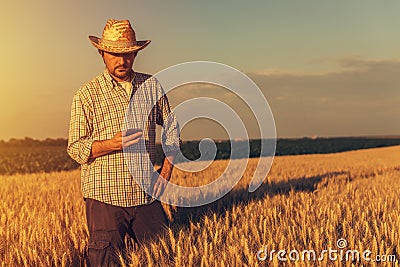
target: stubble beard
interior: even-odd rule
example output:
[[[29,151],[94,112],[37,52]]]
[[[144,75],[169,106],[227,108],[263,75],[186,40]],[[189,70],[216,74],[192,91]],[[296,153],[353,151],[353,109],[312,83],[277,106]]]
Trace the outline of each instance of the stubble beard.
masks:
[[[125,68],[125,66],[123,70],[122,71],[121,67],[118,67],[114,69],[112,73],[113,75],[114,76],[122,80],[124,80],[128,81],[130,79],[131,75],[131,69]]]

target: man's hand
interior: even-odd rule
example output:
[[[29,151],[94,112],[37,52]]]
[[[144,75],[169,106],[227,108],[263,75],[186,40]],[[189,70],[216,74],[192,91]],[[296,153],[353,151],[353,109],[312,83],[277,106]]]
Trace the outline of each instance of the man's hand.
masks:
[[[116,151],[122,150],[122,149],[131,145],[139,143],[141,137],[142,137],[143,133],[141,130],[131,134],[127,134],[127,131],[122,131],[116,133],[112,138],[108,140],[98,141],[94,141],[92,144],[91,153],[90,158],[93,159],[110,153]]]
[[[140,140],[143,134],[143,131],[141,130],[134,131],[126,130],[127,131],[120,132],[123,137],[122,140],[122,148],[120,149],[127,147],[131,145],[137,144]]]
[[[175,156],[171,155],[166,157],[165,158],[161,168],[156,172],[159,174],[155,183],[153,189],[152,197],[157,198],[158,198],[163,194],[165,189],[168,184],[168,182],[171,178],[171,176],[173,168],[173,164]]]
[[[157,181],[155,183],[153,188],[153,192],[152,197],[157,198],[159,198],[163,193],[168,183],[169,182],[160,175],[158,175]]]

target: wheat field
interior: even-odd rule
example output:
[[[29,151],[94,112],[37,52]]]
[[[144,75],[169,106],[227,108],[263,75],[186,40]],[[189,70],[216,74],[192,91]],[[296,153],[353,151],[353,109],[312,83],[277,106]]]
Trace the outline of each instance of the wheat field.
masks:
[[[275,157],[270,173],[260,188],[252,194],[247,191],[248,184],[258,160],[250,158],[245,174],[233,190],[221,199],[211,204],[196,208],[180,208],[164,205],[171,224],[159,238],[137,248],[128,240],[128,263],[120,261],[122,265],[133,266],[399,266],[398,262],[388,256],[400,258],[400,198],[400,146],[354,151],[334,154],[290,156]],[[80,190],[79,171],[75,171],[5,176],[0,176],[0,266],[80,266],[88,237],[85,219],[84,204]],[[198,173],[188,173],[175,168],[172,179],[174,183],[190,186],[206,184],[222,173],[227,165],[227,161],[214,161],[208,169]],[[364,259],[356,260],[332,259],[320,252],[331,249],[339,251],[338,240],[347,242],[340,250],[370,251],[368,261]],[[315,250],[319,259],[301,259],[303,250]],[[286,250],[285,260],[278,257],[278,250]],[[377,262],[378,257],[385,261]]]

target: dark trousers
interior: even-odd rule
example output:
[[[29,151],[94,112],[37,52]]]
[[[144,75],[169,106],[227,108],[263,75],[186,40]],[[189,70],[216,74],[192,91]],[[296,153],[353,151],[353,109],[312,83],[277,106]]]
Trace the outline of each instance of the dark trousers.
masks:
[[[153,237],[165,227],[167,220],[163,209],[160,202],[155,201],[151,204],[125,208],[111,205],[91,199],[85,199],[87,220],[89,232],[89,236],[87,262],[90,267],[107,266],[119,266],[118,254],[125,255],[125,245],[124,240],[127,233],[139,244],[145,240]]]

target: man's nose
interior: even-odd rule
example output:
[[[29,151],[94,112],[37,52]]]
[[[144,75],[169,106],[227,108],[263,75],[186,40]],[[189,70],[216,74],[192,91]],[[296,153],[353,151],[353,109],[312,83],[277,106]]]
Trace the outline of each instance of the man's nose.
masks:
[[[126,59],[122,56],[117,57],[118,59],[118,63],[122,65],[126,62]]]

